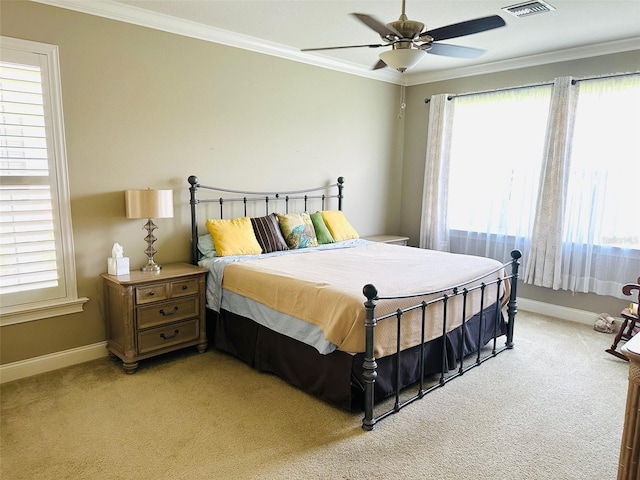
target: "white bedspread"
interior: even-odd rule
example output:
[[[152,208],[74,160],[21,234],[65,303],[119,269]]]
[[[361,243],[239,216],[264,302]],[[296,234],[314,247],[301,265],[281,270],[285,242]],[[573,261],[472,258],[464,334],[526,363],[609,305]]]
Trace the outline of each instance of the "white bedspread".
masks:
[[[310,336],[317,349],[318,339],[324,338],[329,344],[343,351],[353,353],[364,351],[364,296],[361,288],[368,283],[375,285],[381,297],[432,291],[457,284],[479,277],[492,270],[498,270],[488,281],[501,276],[500,262],[482,257],[454,254],[364,241],[360,240],[321,248],[292,251],[285,254],[219,258],[209,264],[211,274],[208,281],[214,294],[208,300],[209,307],[218,310],[228,295],[234,304],[236,296],[248,298],[271,310],[285,314],[286,318],[281,328],[274,328],[281,320],[267,319],[267,326],[288,335],[299,327],[296,320],[304,320],[313,333],[294,333],[294,338]],[[395,352],[395,322],[386,320],[376,327],[375,354],[378,358]],[[420,343],[420,312],[414,312],[403,320],[402,349]],[[425,341],[442,335],[442,307],[436,306],[427,310],[428,319]],[[422,299],[400,299],[380,302],[376,310],[376,317],[417,303]],[[461,299],[449,300],[447,331],[457,327],[462,321]],[[479,293],[470,294],[466,315],[467,319],[477,312],[480,304]],[[485,307],[494,302],[496,297],[495,286],[486,290]],[[259,320],[245,312],[233,312]],[[227,271],[225,284],[225,267],[231,264]]]

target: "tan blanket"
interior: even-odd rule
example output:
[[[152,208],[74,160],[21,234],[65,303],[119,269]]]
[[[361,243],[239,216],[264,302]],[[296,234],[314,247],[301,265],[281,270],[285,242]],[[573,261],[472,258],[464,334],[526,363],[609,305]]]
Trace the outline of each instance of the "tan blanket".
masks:
[[[500,262],[482,257],[453,254],[429,250],[378,243],[373,243],[358,247],[310,252],[305,254],[287,255],[231,264],[225,267],[222,285],[224,289],[252,299],[280,312],[314,324],[323,331],[327,339],[336,345],[339,350],[355,353],[364,351],[365,339],[364,321],[365,317],[363,286],[370,283],[377,288],[379,296],[389,296],[430,291],[458,284],[478,277],[501,266]],[[375,354],[378,358],[395,352],[396,332],[395,320],[384,320],[375,327]],[[420,311],[403,320],[402,349],[420,344]],[[442,307],[438,304],[428,309],[426,340],[442,336]],[[407,300],[380,301],[376,309],[376,317],[421,302],[422,298]],[[449,302],[447,332],[462,323],[460,298]],[[467,319],[479,311],[479,291],[467,305]],[[495,287],[486,290],[485,307],[495,302],[496,292]],[[500,276],[500,271],[493,278]]]

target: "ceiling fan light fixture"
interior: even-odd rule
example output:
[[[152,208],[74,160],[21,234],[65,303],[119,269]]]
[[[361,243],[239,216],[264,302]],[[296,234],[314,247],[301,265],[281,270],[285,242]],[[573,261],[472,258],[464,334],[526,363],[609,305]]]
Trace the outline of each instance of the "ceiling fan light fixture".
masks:
[[[427,53],[423,50],[411,48],[412,49],[394,49],[385,51],[380,53],[379,56],[382,61],[389,66],[401,72],[403,72],[415,66]]]

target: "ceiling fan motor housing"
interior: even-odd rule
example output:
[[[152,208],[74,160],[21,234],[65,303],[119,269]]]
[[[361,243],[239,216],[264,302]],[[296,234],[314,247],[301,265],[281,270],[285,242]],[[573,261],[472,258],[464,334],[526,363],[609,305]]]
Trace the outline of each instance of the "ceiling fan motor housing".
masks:
[[[401,35],[401,39],[405,39],[408,41],[410,41],[417,37],[424,29],[424,23],[413,20],[409,20],[405,14],[401,14],[399,19],[394,22],[387,23],[387,25],[391,30],[395,30],[397,32]],[[394,38],[393,38],[390,40],[399,40]],[[409,46],[404,48],[410,48]]]

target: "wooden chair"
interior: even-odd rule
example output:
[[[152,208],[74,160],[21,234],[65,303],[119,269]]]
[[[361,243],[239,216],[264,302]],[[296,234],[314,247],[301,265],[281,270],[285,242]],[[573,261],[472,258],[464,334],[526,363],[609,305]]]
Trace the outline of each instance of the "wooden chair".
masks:
[[[616,350],[621,340],[628,341],[635,335],[640,328],[637,324],[639,320],[638,314],[631,311],[629,306],[621,311],[623,322],[619,331],[614,339],[614,341],[610,348],[605,351],[628,362],[628,358],[622,353]],[[626,284],[622,290],[625,295],[632,295],[633,290],[638,290],[638,303],[640,303],[640,278],[639,276],[636,283]]]

